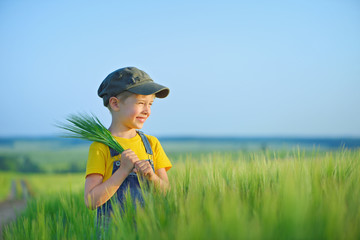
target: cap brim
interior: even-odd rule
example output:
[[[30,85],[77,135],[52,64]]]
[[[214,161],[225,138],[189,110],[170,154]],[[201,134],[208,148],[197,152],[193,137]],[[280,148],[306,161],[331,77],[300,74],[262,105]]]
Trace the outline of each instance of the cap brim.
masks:
[[[127,91],[137,94],[143,95],[147,95],[156,94],[154,95],[158,98],[164,98],[168,96],[170,90],[166,87],[161,85],[154,82],[149,82],[127,89]]]

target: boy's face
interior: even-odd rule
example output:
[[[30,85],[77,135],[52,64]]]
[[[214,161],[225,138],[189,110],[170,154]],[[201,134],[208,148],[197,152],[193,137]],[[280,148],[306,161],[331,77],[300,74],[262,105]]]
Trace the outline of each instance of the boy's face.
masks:
[[[125,101],[119,101],[119,111],[118,113],[119,119],[123,126],[129,129],[142,129],[143,125],[151,113],[151,107],[154,101],[155,95],[144,95],[132,94],[131,96],[125,99]]]

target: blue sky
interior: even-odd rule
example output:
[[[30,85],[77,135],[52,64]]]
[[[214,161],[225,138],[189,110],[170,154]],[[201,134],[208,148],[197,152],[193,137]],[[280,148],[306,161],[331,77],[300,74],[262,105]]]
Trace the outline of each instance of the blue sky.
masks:
[[[40,136],[58,134],[59,130],[52,125],[57,121],[62,121],[70,114],[78,112],[91,112],[97,115],[105,125],[110,125],[110,116],[97,95],[97,89],[102,80],[112,71],[125,66],[135,66],[147,72],[156,82],[168,86],[171,90],[168,98],[155,100],[150,118],[144,128],[145,133],[161,136],[183,135],[210,136],[360,136],[360,2],[346,0],[304,1],[102,1],[19,1],[1,0],[0,5],[0,75],[1,83],[0,106],[0,136]]]

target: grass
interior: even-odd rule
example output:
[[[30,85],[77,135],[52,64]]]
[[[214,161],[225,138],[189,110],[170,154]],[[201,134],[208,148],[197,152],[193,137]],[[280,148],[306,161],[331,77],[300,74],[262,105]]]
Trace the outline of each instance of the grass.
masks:
[[[5,200],[8,196],[10,191],[11,185],[12,180],[14,180],[16,185],[17,192],[20,197],[22,196],[22,190],[20,185],[20,180],[24,180],[30,188],[29,190],[32,195],[36,197],[47,195],[52,195],[56,194],[60,192],[77,192],[82,191],[85,183],[85,178],[83,173],[69,174],[24,174],[9,172],[0,172],[0,183],[2,187],[0,189],[0,201]]]
[[[191,155],[181,155],[168,173],[172,188],[166,196],[154,192],[146,195],[146,206],[133,213],[131,205],[123,218],[118,217],[113,223],[105,238],[110,239],[280,239],[360,239],[360,208],[359,204],[360,194],[360,150],[342,150],[323,153],[313,152],[308,153],[298,149],[293,151],[280,153],[274,152],[238,153],[214,153]],[[57,190],[55,194],[44,194],[32,200],[24,214],[5,228],[3,239],[95,239],[94,218],[96,213],[85,208],[82,188],[73,187],[70,191],[67,183],[64,190]],[[52,183],[50,178],[45,180],[53,185],[63,185],[56,176]],[[76,176],[73,181],[79,181]],[[135,229],[133,219],[136,223]]]
[[[4,172],[0,172],[0,187],[1,185],[0,192],[0,202],[6,199],[9,195],[11,187],[11,182],[15,177],[16,179],[16,174],[14,173]]]
[[[50,195],[50,196],[55,194],[67,192],[76,192],[83,191],[85,181],[85,177],[83,173],[77,173],[75,174],[33,174],[23,175],[23,178],[28,182],[31,187],[31,191],[35,196]]]

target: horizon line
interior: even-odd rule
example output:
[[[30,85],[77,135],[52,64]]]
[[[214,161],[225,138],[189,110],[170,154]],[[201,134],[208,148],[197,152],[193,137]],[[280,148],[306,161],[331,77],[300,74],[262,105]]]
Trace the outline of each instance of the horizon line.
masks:
[[[323,135],[298,135],[294,134],[290,135],[279,134],[265,135],[239,135],[206,135],[196,134],[198,135],[193,134],[183,135],[170,134],[168,135],[157,135],[156,137],[160,139],[260,139],[258,138],[267,139],[360,139],[360,136],[352,135],[327,135],[329,136]],[[63,137],[59,135],[28,135],[6,136],[8,135],[1,136],[0,134],[0,139],[4,140],[7,139],[66,139],[77,139],[75,138],[69,138]]]

